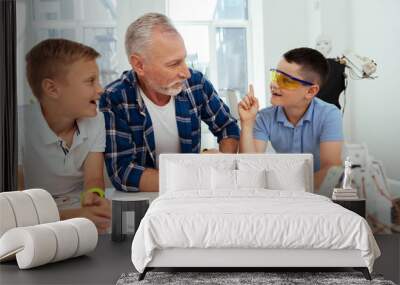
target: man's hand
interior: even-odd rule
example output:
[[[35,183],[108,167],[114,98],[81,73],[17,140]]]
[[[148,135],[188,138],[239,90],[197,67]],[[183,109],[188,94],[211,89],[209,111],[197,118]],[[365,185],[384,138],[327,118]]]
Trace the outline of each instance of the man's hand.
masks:
[[[259,104],[258,99],[255,97],[253,87],[250,83],[249,87],[249,91],[247,95],[239,102],[238,107],[239,115],[241,122],[241,124],[254,123],[257,113],[259,109]]]

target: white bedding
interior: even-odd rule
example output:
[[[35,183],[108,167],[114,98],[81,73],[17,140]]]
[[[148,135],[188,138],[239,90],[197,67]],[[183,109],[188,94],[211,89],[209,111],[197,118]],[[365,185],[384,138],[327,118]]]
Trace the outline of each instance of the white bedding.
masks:
[[[167,193],[154,200],[142,221],[135,235],[132,246],[132,261],[136,269],[141,273],[152,258],[155,249],[175,248],[269,248],[280,249],[284,248],[295,249],[359,249],[368,269],[372,271],[374,260],[381,254],[367,222],[362,217],[332,202],[327,198],[319,195],[297,191],[284,191],[260,189],[248,189],[239,191],[221,191],[208,194],[204,192],[194,191],[175,192]]]

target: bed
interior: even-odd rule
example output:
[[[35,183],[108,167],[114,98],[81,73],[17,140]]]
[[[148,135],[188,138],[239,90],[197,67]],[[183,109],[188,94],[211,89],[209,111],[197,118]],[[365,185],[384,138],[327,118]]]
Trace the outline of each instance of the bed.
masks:
[[[143,279],[148,271],[155,268],[188,267],[233,267],[237,268],[272,267],[351,267],[362,271],[366,279],[371,279],[370,274],[374,261],[381,254],[366,220],[354,213],[332,202],[329,198],[313,193],[313,155],[303,154],[222,154],[214,155],[178,154],[162,154],[160,158],[160,196],[154,200],[140,224],[132,243],[132,262],[140,274],[139,280]]]

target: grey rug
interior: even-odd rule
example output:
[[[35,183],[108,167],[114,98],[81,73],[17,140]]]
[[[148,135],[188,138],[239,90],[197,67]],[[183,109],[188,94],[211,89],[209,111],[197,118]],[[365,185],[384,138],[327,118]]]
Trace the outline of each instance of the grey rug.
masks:
[[[283,284],[287,285],[296,284],[327,284],[331,285],[336,284],[340,285],[349,284],[375,284],[396,285],[392,281],[384,280],[382,276],[378,275],[372,275],[373,281],[366,280],[360,272],[151,272],[147,273],[144,280],[138,281],[139,273],[130,273],[122,274],[116,285],[129,285],[138,284],[142,285],[151,284],[155,284],[159,285],[166,284],[178,285],[189,284],[221,284],[225,285],[240,284]]]

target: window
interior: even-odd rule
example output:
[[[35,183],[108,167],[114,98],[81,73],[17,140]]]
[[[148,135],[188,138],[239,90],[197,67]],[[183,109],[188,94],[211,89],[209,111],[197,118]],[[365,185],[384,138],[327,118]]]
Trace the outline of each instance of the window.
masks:
[[[189,67],[200,71],[208,77],[221,97],[228,105],[233,115],[237,117],[237,101],[246,94],[250,76],[250,25],[247,0],[205,0],[200,2],[196,0],[167,0],[167,13],[184,39],[187,51],[187,63]],[[208,130],[207,126],[202,122],[202,148],[217,148],[216,138]]]
[[[167,13],[174,23],[184,39],[188,53],[187,60],[189,66],[202,72],[211,80],[222,97],[228,91],[233,90],[238,91],[242,97],[247,91],[249,72],[248,73],[249,57],[249,36],[248,5],[247,0],[209,0],[201,1],[201,5],[198,0],[168,0],[167,9]]]
[[[26,16],[31,26],[26,27],[26,31],[31,34],[30,39],[31,43],[27,42],[28,50],[32,46],[41,41],[50,38],[64,38],[80,42],[95,48],[101,55],[98,60],[98,64],[100,69],[100,81],[104,85],[112,81],[119,76],[119,71],[116,60],[116,46],[117,42],[116,37],[117,16],[116,14],[117,0],[31,0],[27,8],[27,12]],[[31,94],[30,90],[26,85],[19,90],[25,96],[19,96],[19,105],[24,105],[29,103],[34,98],[26,94]],[[22,59],[24,55],[20,55]]]

